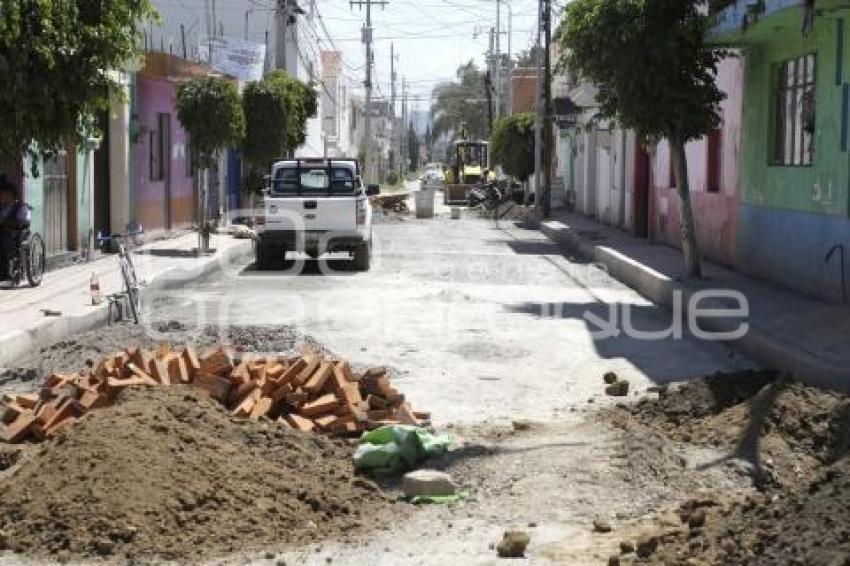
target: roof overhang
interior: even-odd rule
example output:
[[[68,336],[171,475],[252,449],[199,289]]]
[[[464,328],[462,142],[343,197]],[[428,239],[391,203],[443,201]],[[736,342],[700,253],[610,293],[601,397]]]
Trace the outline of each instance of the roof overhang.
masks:
[[[840,0],[736,0],[733,4],[713,15],[713,25],[710,29],[707,38],[708,43],[721,47],[730,47],[751,45],[781,40],[789,34],[804,35],[818,17],[838,11],[850,9],[850,5]]]

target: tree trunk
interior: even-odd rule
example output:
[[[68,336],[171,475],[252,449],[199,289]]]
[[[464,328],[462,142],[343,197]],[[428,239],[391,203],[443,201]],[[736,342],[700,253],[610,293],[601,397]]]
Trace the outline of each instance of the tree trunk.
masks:
[[[197,174],[198,190],[198,208],[197,212],[198,228],[198,256],[202,255],[207,252],[204,235],[206,223],[206,197],[207,191],[208,167],[198,168]]]
[[[689,279],[697,279],[701,277],[700,255],[696,235],[693,214],[691,205],[685,144],[679,137],[671,137],[670,144],[679,200],[679,209],[682,244],[686,268],[686,274]]]

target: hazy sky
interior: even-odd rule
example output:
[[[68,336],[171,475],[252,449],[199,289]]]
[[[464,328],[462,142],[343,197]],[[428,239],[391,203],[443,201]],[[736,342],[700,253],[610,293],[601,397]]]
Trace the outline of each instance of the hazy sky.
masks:
[[[412,104],[418,103],[420,109],[427,109],[432,87],[441,80],[452,79],[457,66],[473,58],[482,65],[488,48],[489,30],[496,25],[496,0],[388,0],[385,8],[373,6],[373,16],[376,83],[379,93],[390,96],[390,44],[394,43],[397,56],[399,92],[402,74],[408,80]],[[214,6],[225,35],[244,37],[262,43],[268,30],[273,33],[275,0],[154,0],[166,20],[174,25],[166,42],[180,45],[179,24],[183,24],[192,44],[196,36],[205,35],[205,10]],[[345,75],[362,91],[365,53],[360,38],[361,27],[365,21],[365,9],[351,8],[348,0],[315,0],[321,18],[317,30],[322,49],[337,49],[343,52]],[[512,14],[511,50],[514,54],[529,48],[536,39],[537,0],[501,0],[501,51],[506,54],[508,47],[508,9]],[[553,0],[553,10],[563,5],[564,0]],[[309,0],[297,0],[303,8],[308,8]]]
[[[489,30],[496,24],[496,0],[389,0],[385,8],[373,7],[375,66],[378,90],[389,97],[390,89],[390,43],[394,44],[397,55],[398,89],[403,74],[409,83],[410,103],[427,110],[432,87],[442,80],[451,79],[459,65],[471,59],[483,64],[483,55],[488,50]],[[318,0],[318,9],[337,48],[343,52],[346,75],[362,83],[364,72],[363,65],[365,58],[364,46],[360,41],[360,29],[365,19],[365,9],[350,8],[348,0]],[[508,52],[508,8],[512,13],[512,51],[516,53],[529,47],[536,37],[537,0],[515,0],[510,4],[502,0],[501,4],[502,52]],[[320,35],[325,41],[324,47],[331,48],[321,28]]]

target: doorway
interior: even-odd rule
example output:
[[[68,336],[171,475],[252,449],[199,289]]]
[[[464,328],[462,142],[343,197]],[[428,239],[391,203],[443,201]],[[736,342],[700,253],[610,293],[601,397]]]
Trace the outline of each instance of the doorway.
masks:
[[[103,135],[103,141],[94,153],[94,165],[93,178],[94,184],[93,197],[94,215],[92,227],[95,234],[109,234],[111,230],[110,205],[110,166],[109,120],[106,112],[102,112],[98,117],[99,127]]]
[[[68,250],[68,232],[69,228],[68,219],[68,152],[63,149],[54,157],[43,161],[43,189],[44,193],[43,218],[43,228],[47,256],[59,254]]]
[[[635,189],[633,206],[635,235],[642,238],[648,238],[649,218],[650,164],[650,158],[644,147],[640,143],[636,144],[635,159],[635,172],[634,185]]]
[[[160,150],[163,184],[163,225],[166,230],[171,230],[172,226],[172,177],[171,173],[172,163],[171,130],[171,115],[168,113],[158,113],[158,126]]]

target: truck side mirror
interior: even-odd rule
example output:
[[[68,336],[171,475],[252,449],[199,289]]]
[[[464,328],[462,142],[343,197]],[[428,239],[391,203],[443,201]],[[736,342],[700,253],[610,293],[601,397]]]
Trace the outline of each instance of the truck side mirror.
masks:
[[[366,195],[369,196],[376,196],[380,194],[380,186],[377,184],[369,184],[368,186],[367,184]]]

